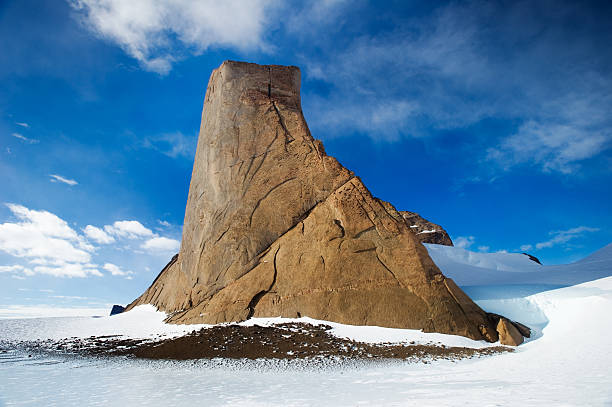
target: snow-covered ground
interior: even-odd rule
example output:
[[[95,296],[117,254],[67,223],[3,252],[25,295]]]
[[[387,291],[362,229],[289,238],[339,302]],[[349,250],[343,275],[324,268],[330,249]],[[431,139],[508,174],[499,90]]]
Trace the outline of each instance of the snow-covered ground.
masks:
[[[160,405],[204,404],[209,405],[451,405],[612,405],[612,319],[612,244],[579,262],[560,266],[540,266],[520,254],[476,253],[456,248],[428,244],[428,251],[444,273],[466,289],[485,310],[502,314],[535,328],[536,335],[512,353],[455,362],[443,360],[425,364],[410,364],[398,362],[332,366],[322,369],[287,363],[271,365],[267,362],[152,362],[117,359],[112,360],[28,358],[18,354],[0,354],[0,405]],[[175,336],[193,330],[195,326],[171,326],[163,324],[163,315],[148,307],[141,307],[129,313],[105,318],[0,319],[0,340],[6,340],[118,334],[132,337]],[[355,327],[331,324],[336,335],[370,342],[385,341],[401,342],[413,340],[460,346],[487,346],[487,344],[453,336],[373,327]],[[269,324],[279,321],[275,319],[246,321],[246,324]]]

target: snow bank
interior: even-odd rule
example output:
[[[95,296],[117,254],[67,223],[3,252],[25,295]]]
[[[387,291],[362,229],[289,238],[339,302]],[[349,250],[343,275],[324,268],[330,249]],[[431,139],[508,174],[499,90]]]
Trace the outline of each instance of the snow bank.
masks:
[[[612,243],[584,259],[577,262],[565,265],[542,266],[532,261],[525,255],[518,253],[479,253],[456,247],[429,244],[425,244],[431,257],[445,275],[453,279],[460,286],[478,286],[539,285],[547,289],[569,286],[606,277],[612,275]]]
[[[112,316],[98,317],[35,318],[25,319],[8,319],[0,321],[0,340],[7,340],[11,341],[24,340],[60,339],[73,337],[82,338],[93,336],[119,335],[123,337],[145,339],[159,337],[176,337],[206,326],[204,325],[179,325],[167,324],[162,321],[167,317],[165,313],[157,311],[153,305],[142,305],[128,312]]]
[[[110,311],[110,308],[85,308],[59,307],[43,305],[35,306],[31,306],[13,305],[6,308],[0,308],[0,319],[29,318],[67,317],[87,317],[108,315]]]

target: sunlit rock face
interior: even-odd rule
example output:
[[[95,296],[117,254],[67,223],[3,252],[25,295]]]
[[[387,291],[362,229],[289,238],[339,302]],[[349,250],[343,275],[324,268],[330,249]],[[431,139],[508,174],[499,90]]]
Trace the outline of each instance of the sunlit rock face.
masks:
[[[215,323],[245,320],[253,316],[309,317],[357,325],[374,325],[417,329],[461,335],[476,339],[497,340],[497,331],[485,313],[450,280],[442,275],[403,217],[391,204],[374,198],[358,177],[326,154],[321,142],[311,136],[301,110],[299,68],[226,61],[211,74],[206,94],[201,126],[187,204],[180,253],[164,269],[146,292],[129,306],[150,303],[171,314],[168,321],[176,323]]]

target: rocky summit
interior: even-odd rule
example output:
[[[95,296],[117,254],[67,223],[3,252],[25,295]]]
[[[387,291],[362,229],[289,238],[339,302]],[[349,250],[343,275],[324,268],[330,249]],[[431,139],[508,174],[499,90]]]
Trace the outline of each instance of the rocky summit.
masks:
[[[163,270],[147,291],[127,308],[149,303],[168,313],[168,321],[175,323],[215,323],[246,320],[251,317],[307,317],[349,324],[419,329],[494,341],[498,339],[495,323],[456,284],[441,273],[401,213],[388,203],[373,197],[359,178],[326,153],[321,142],[311,136],[301,110],[299,68],[226,61],[212,73],[207,88],[198,143],[186,209],[180,252]]]

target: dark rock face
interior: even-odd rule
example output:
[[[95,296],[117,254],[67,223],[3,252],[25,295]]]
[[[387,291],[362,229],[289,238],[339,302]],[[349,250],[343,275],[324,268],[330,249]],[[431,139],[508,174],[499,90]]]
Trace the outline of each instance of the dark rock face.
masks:
[[[110,316],[112,316],[118,314],[119,314],[125,311],[125,307],[118,305],[113,305],[112,310],[111,308]]]
[[[429,243],[449,246],[453,246],[453,242],[448,234],[440,225],[430,222],[419,215],[418,213],[406,211],[400,211],[400,213],[409,228],[415,235],[418,240],[422,243]]]
[[[542,264],[538,258],[534,256],[527,253],[521,253],[524,255],[528,256],[529,259],[541,265]]]
[[[299,69],[295,67],[269,66],[227,61],[212,73],[205,98],[201,128],[187,203],[181,248],[178,257],[167,265],[147,291],[127,308],[149,303],[171,314],[168,321],[175,323],[214,323],[240,321],[253,317],[279,316],[290,317],[304,316],[354,325],[376,325],[461,335],[476,339],[498,340],[495,327],[484,312],[452,281],[441,273],[402,215],[391,204],[374,198],[359,178],[325,153],[322,143],[311,136],[301,110]]]

